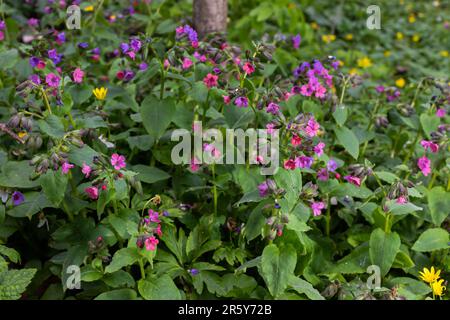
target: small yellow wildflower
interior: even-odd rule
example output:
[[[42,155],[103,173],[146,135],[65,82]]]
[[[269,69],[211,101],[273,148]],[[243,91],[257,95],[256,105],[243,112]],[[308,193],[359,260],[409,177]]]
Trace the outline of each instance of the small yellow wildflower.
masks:
[[[420,40],[420,36],[416,34],[412,37],[413,42],[419,42]]]
[[[395,81],[395,85],[400,88],[403,88],[404,87],[406,82],[405,81],[403,78],[400,78]]]
[[[427,268],[423,268],[423,272],[419,272],[420,276],[420,279],[430,284],[438,280],[440,275],[441,270],[437,270],[436,273],[434,268],[433,265],[429,271]]]
[[[27,136],[27,132],[26,131],[22,131],[18,133],[18,137],[22,139],[23,138]]]
[[[349,41],[353,40],[353,34],[349,33],[351,34],[346,34],[344,38]]]
[[[438,296],[442,296],[444,291],[446,290],[446,287],[442,285],[442,284],[444,280],[445,279],[441,279],[436,281],[431,284],[431,287],[433,291],[433,294]]]
[[[93,91],[93,93],[98,100],[104,100],[107,94],[108,89],[103,87],[99,88],[95,88]]]
[[[413,23],[416,21],[416,18],[414,14],[410,14],[408,18],[408,22],[412,24]]]
[[[342,67],[344,66],[344,62],[342,60],[338,60],[339,66]]]
[[[335,40],[336,38],[336,36],[332,34],[328,34],[330,35],[322,35],[322,41],[326,43],[329,43]]]
[[[391,55],[391,51],[387,50],[384,52],[384,56],[387,57],[389,57]]]
[[[443,57],[448,57],[449,56],[449,52],[446,50],[442,50],[444,51],[440,51],[440,55]]]
[[[351,68],[353,69],[349,70],[349,74],[351,75],[355,75],[359,74],[359,72],[357,68]]]
[[[84,11],[89,12],[95,11],[94,10],[94,6],[90,5],[86,7],[85,6]]]
[[[296,4],[291,2],[291,3],[288,4],[288,8],[291,9],[295,9],[296,8]]]
[[[312,29],[314,30],[318,30],[319,29],[319,25],[315,22],[313,22],[310,24]]]
[[[372,64],[371,60],[367,57],[362,57],[364,58],[358,59],[357,63],[359,68],[360,67],[363,68],[367,68],[371,66],[372,66]]]
[[[397,40],[402,40],[404,38],[403,33],[399,32],[397,32],[396,35]]]

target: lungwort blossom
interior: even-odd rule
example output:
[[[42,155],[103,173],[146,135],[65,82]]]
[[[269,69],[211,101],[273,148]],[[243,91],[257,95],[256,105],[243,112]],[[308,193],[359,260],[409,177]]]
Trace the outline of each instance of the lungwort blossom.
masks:
[[[440,118],[445,117],[446,113],[446,110],[443,108],[439,108],[436,112],[436,116]]]
[[[64,162],[61,167],[62,173],[64,174],[68,174],[70,170],[71,169],[75,166],[74,165],[67,162]]]
[[[310,168],[314,160],[312,157],[302,156],[300,156],[295,158],[295,166],[298,168]]]
[[[269,187],[267,181],[266,181],[262,182],[262,183],[258,185],[258,189],[260,197],[264,197],[268,195]]]
[[[72,74],[73,78],[73,81],[76,83],[82,83],[84,75],[84,73],[80,68],[76,68]]]
[[[114,153],[111,157],[110,161],[112,166],[115,168],[113,169],[119,170],[125,167],[126,167],[125,157],[116,153]]]
[[[49,73],[46,77],[46,82],[48,86],[53,87],[55,88],[59,86],[60,82],[60,77],[58,76],[53,73]]]
[[[312,118],[308,121],[307,125],[304,130],[306,134],[310,137],[312,137],[316,136],[320,126],[318,122],[316,122],[314,118]]]
[[[425,150],[428,150],[434,153],[438,152],[439,148],[439,145],[431,141],[423,140],[420,143]]]
[[[149,221],[152,222],[156,223],[160,223],[159,217],[159,213],[151,209],[148,210],[149,216]]]
[[[318,216],[321,215],[321,211],[325,208],[325,203],[321,201],[319,202],[312,202],[311,207],[312,211],[313,209],[313,214],[314,216]]]
[[[159,242],[160,241],[153,236],[149,236],[145,241],[146,250],[150,251],[154,251]]]
[[[361,185],[361,181],[359,177],[352,176],[350,175],[346,175],[348,176],[344,176],[344,178],[346,181],[359,187]]]
[[[270,102],[266,109],[267,113],[270,113],[274,115],[277,115],[279,111],[280,107],[278,104],[271,102]]]
[[[243,66],[243,68],[244,72],[248,75],[252,74],[255,70],[255,67],[249,62],[245,62]]]
[[[323,153],[323,149],[325,148],[325,143],[321,142],[320,142],[314,147],[314,151],[319,158]]]
[[[208,74],[207,74],[203,80],[204,84],[209,88],[216,87],[218,84],[218,76],[210,73]]]
[[[89,198],[93,200],[97,200],[99,195],[99,191],[97,187],[92,186],[90,187],[85,188],[85,191]]]
[[[295,48],[293,49],[298,49],[300,45],[301,41],[301,37],[300,34],[298,34],[296,35],[291,38],[293,47]]]
[[[21,204],[25,201],[25,199],[24,195],[20,192],[19,191],[15,191],[12,195],[12,201],[14,206],[17,206]]]
[[[92,168],[90,166],[85,163],[83,163],[82,169],[82,173],[84,174],[86,178],[90,178],[89,177],[92,171]]]
[[[431,161],[425,156],[422,157],[417,160],[417,164],[419,168],[422,172],[424,176],[428,176],[431,172]]]
[[[247,107],[248,105],[248,98],[246,97],[240,96],[242,97],[237,97],[234,102],[236,106],[241,107]]]
[[[186,57],[183,59],[182,68],[186,70],[187,69],[191,67],[193,63],[192,60]]]

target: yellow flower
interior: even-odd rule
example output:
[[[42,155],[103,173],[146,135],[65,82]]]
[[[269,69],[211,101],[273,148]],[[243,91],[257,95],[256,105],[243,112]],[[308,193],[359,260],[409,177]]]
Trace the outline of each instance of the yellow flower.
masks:
[[[326,43],[329,43],[335,40],[336,38],[336,36],[332,34],[328,34],[330,35],[322,35],[322,41]]]
[[[441,270],[437,270],[437,272],[435,272],[435,270],[433,266],[432,265],[431,270],[429,270],[426,268],[423,269],[423,272],[419,272],[420,276],[420,279],[430,284],[438,280],[440,275]]]
[[[313,22],[310,24],[312,29],[314,30],[318,30],[319,29],[319,25],[315,22]]]
[[[99,88],[95,88],[93,91],[93,93],[98,100],[104,100],[107,94],[108,89],[103,87]]]
[[[23,138],[26,136],[27,136],[27,132],[26,131],[22,131],[18,133],[18,137],[22,139]]]
[[[399,32],[397,32],[396,35],[397,40],[402,40],[404,36],[403,37],[403,33]]]
[[[400,88],[404,87],[406,82],[405,81],[403,78],[400,78],[395,81],[395,85]]]
[[[354,68],[353,67],[350,71],[349,69],[349,74],[351,75],[355,75],[359,74],[359,73],[358,69]]]
[[[94,10],[94,6],[90,5],[86,7],[85,6],[84,11],[89,12],[95,11]]]
[[[441,279],[441,280],[436,281],[431,284],[431,287],[433,291],[433,294],[438,296],[442,296],[444,291],[446,290],[446,287],[442,285],[442,284],[444,280],[445,279]]]
[[[389,57],[391,54],[392,53],[388,50],[387,49],[384,53],[385,58],[386,57]]]
[[[443,57],[448,57],[449,56],[449,52],[446,50],[442,50],[444,51],[440,51],[440,55]]]
[[[412,37],[413,42],[419,42],[420,40],[420,36],[416,34]]]
[[[408,18],[408,22],[412,24],[413,23],[416,21],[415,15],[414,14],[410,14]]]
[[[371,60],[367,57],[362,57],[364,58],[358,59],[357,63],[359,68],[360,67],[363,68],[367,68],[371,66],[372,66],[372,64]]]
[[[345,39],[349,41],[353,40],[353,34],[346,34],[345,37]]]

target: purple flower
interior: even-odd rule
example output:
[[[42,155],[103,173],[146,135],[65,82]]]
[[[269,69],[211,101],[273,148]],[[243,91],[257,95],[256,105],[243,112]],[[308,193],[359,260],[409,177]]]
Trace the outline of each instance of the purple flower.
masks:
[[[328,171],[324,168],[322,168],[317,172],[317,176],[318,180],[323,181],[327,181],[329,177]]]
[[[266,112],[269,113],[274,114],[272,115],[277,115],[279,111],[280,107],[278,104],[271,102],[267,107]]]
[[[338,69],[340,65],[339,61],[333,61],[331,64],[332,67],[336,70]]]
[[[243,96],[239,97],[237,97],[234,102],[235,105],[239,107],[248,107],[248,98]]]
[[[148,67],[148,64],[144,62],[143,61],[140,65],[139,63],[139,68],[141,71],[145,71]]]
[[[188,25],[185,25],[184,27],[184,31],[187,35],[188,39],[192,42],[198,42],[198,37],[197,33],[193,28]]]
[[[330,159],[327,164],[327,168],[329,171],[334,172],[337,168],[337,164],[335,160],[331,159]]]
[[[194,268],[190,269],[188,271],[191,275],[195,276],[199,274],[199,270]]]
[[[219,68],[215,67],[214,69],[213,67],[213,72],[216,74],[220,74],[221,72],[221,70]]]
[[[258,185],[258,189],[260,197],[264,197],[267,196],[269,189],[269,185],[268,187],[267,181],[266,181],[262,182],[262,183]]]
[[[31,67],[35,68],[39,63],[40,61],[40,59],[34,56],[29,59],[29,64],[30,62]]]
[[[82,42],[78,44],[78,47],[84,49],[88,48],[89,44],[86,42]]]
[[[96,47],[98,48],[93,48],[95,49],[91,50],[91,53],[95,55],[99,55],[100,53],[100,48]]]
[[[48,53],[48,57],[53,61],[55,65],[61,62],[62,56],[62,54],[58,54],[56,49],[52,49],[47,52]]]
[[[310,168],[313,163],[314,159],[315,158],[305,156],[295,157],[295,167],[300,168]]]
[[[35,74],[33,74],[29,76],[29,80],[31,80],[34,84],[39,85],[40,85],[41,81],[39,75]]]
[[[129,80],[133,79],[134,75],[135,75],[133,71],[129,70],[126,70],[124,76],[125,81],[131,81]]]
[[[301,37],[300,34],[296,34],[298,35],[293,36],[291,40],[292,40],[292,42],[294,49],[298,49],[300,45],[301,41]]]
[[[321,215],[321,211],[325,208],[325,203],[321,201],[319,202],[312,202],[311,207],[312,211],[313,209],[313,214],[314,216],[318,216]]]
[[[66,41],[65,34],[64,32],[60,32],[60,34],[59,32],[57,36],[56,39],[57,37],[57,42],[60,43],[64,43]]]
[[[0,30],[4,30],[5,28],[5,22],[2,20],[0,20]]]
[[[29,21],[27,22],[30,27],[37,27],[39,23],[39,20],[35,18],[31,18],[27,20]]]
[[[379,93],[383,93],[385,90],[384,86],[380,85],[379,85],[374,89]]]
[[[49,73],[46,77],[46,82],[48,86],[53,87],[58,87],[60,82],[60,77],[56,75],[53,73]]]
[[[140,49],[142,45],[141,41],[137,39],[132,39],[130,42],[131,48],[132,46],[133,51],[138,52]]]
[[[21,192],[17,191],[15,191],[12,195],[12,199],[14,207],[19,205],[25,201],[25,197],[24,196]]]
[[[124,53],[126,53],[129,49],[130,47],[128,43],[121,43],[120,46],[121,51]]]
[[[158,223],[162,222],[159,219],[159,213],[151,209],[150,208],[148,212],[149,214],[149,218],[150,222]]]

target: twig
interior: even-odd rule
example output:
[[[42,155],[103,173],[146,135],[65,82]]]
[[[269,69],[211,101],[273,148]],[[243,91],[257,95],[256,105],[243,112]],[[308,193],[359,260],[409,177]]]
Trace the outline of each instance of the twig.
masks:
[[[0,123],[0,131],[5,133],[12,137],[15,140],[22,144],[26,143],[16,134],[3,123]]]

